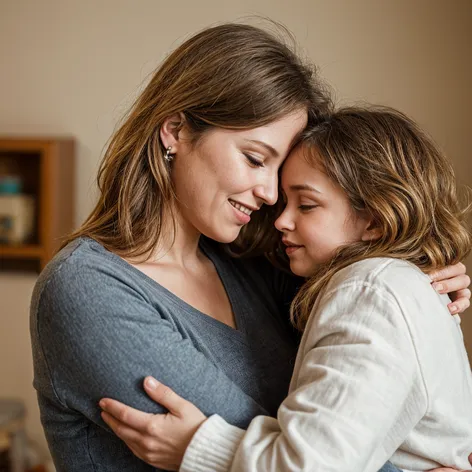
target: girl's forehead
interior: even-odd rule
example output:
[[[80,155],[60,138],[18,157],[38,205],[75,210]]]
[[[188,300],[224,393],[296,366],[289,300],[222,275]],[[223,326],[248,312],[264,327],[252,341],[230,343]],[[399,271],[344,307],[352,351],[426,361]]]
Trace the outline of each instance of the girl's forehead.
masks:
[[[321,160],[318,161],[317,154],[310,151],[308,155],[304,149],[294,150],[294,152],[289,157],[284,165],[281,177],[281,186],[284,193],[292,192],[298,192],[315,188],[321,193],[327,194],[333,191],[338,191],[338,185],[327,175]]]
[[[323,171],[323,167],[319,158],[318,153],[313,149],[309,149],[305,146],[299,145],[292,150],[283,165],[282,170],[282,179],[286,176],[287,178],[298,177],[303,177],[302,173],[311,174],[316,174]]]

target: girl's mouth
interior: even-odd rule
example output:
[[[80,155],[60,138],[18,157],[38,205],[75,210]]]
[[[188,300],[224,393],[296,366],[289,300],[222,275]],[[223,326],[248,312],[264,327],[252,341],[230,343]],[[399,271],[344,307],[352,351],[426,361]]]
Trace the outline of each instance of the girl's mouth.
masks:
[[[293,254],[295,252],[299,249],[305,246],[295,244],[288,240],[284,239],[282,239],[283,244],[287,246],[285,250],[286,254],[289,255]]]
[[[304,246],[292,245],[290,245],[286,247],[285,251],[287,255],[291,255],[292,254]]]

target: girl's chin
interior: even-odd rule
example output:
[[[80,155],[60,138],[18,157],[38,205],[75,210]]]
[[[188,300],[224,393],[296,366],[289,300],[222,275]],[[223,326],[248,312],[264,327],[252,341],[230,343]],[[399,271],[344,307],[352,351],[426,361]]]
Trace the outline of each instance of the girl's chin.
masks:
[[[303,277],[307,278],[306,271],[301,270],[301,268],[296,266],[296,264],[290,264],[290,268],[293,274],[297,276]]]
[[[302,277],[307,279],[312,276],[314,272],[316,268],[317,267],[304,267],[294,262],[290,262],[290,268],[293,274],[297,276]]]

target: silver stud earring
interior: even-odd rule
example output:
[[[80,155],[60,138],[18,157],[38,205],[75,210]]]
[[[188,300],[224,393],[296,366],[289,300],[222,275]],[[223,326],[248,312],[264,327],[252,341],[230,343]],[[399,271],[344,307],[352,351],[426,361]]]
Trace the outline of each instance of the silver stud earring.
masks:
[[[166,153],[164,157],[167,162],[171,162],[173,160],[174,156],[174,155],[171,154],[172,148],[170,145],[166,150]]]

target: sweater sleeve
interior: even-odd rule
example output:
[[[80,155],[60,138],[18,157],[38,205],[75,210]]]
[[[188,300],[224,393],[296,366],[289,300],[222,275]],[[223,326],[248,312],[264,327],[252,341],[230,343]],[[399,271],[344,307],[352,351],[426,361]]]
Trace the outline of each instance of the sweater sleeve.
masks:
[[[149,399],[142,388],[144,376],[151,375],[173,388],[183,396],[190,399],[207,415],[217,413],[230,422],[246,427],[257,414],[266,414],[265,410],[233,382],[210,360],[197,349],[191,339],[183,336],[170,320],[162,314],[157,304],[152,304],[129,284],[119,278],[119,274],[112,274],[105,268],[84,266],[73,268],[63,267],[50,277],[38,297],[36,312],[32,326],[35,352],[45,360],[41,363],[47,366],[47,376],[52,387],[50,395],[65,408],[81,413],[91,421],[105,427],[100,417],[99,400],[104,397],[114,398],[143,411],[162,414],[163,408]]]
[[[329,472],[348,470],[355,472],[375,472],[390,458],[425,412],[427,405],[426,398],[414,398],[413,389],[421,380],[416,354],[407,323],[397,302],[386,290],[365,283],[361,285],[345,284],[323,297],[308,323],[299,351],[290,393],[279,408],[277,419],[261,416],[252,421],[246,433],[215,416],[206,421],[195,435],[185,455],[181,472],[230,471],[235,472],[276,470],[280,472],[296,471]],[[410,414],[399,417],[406,407]]]

